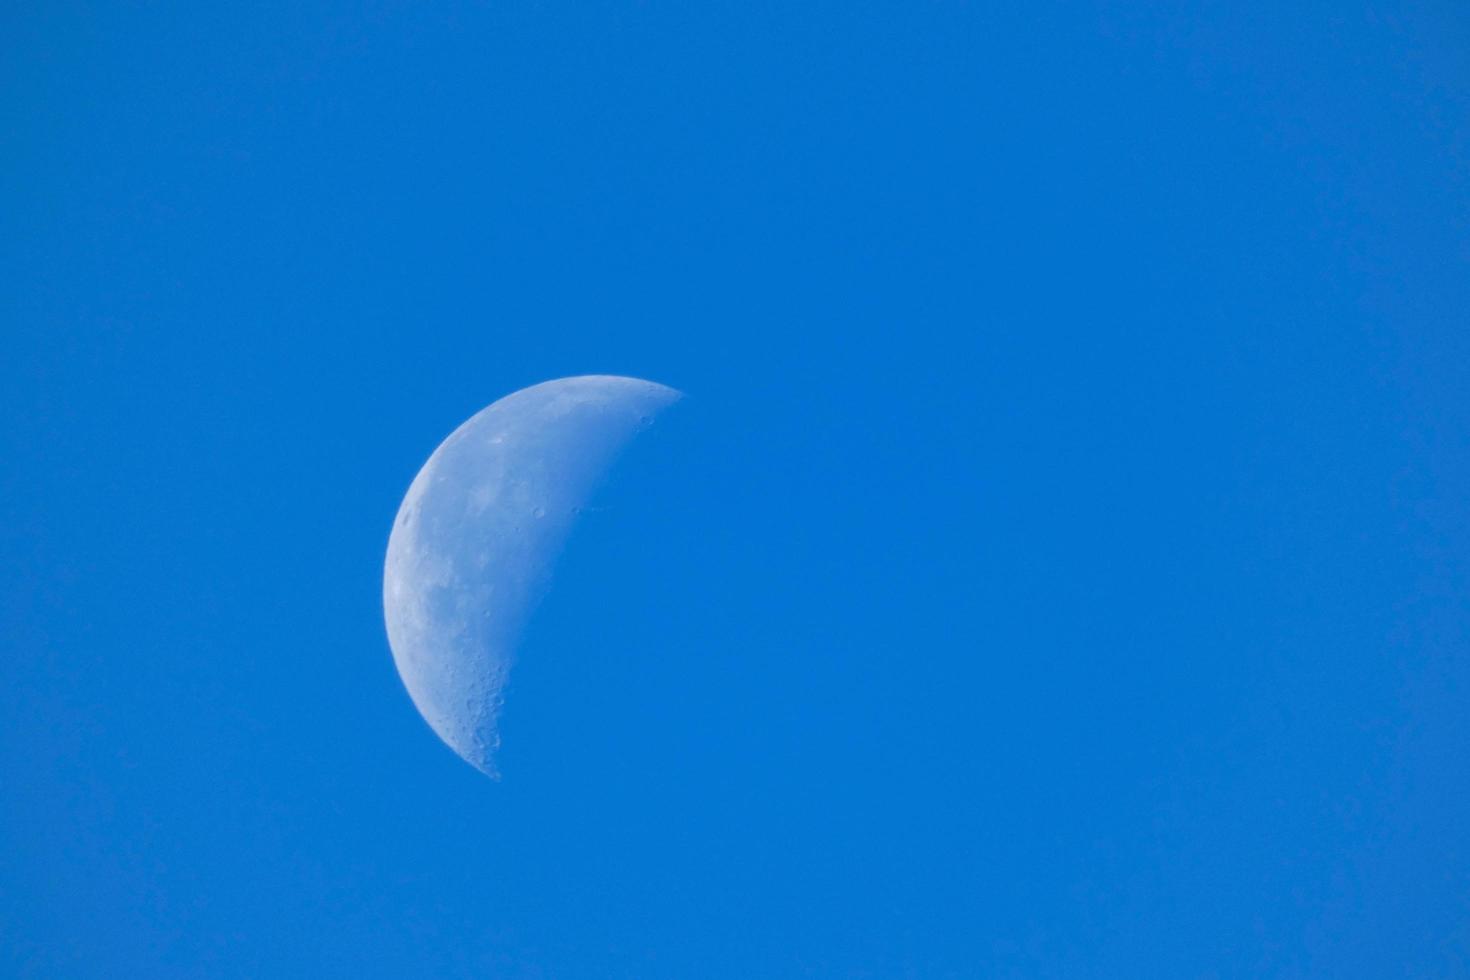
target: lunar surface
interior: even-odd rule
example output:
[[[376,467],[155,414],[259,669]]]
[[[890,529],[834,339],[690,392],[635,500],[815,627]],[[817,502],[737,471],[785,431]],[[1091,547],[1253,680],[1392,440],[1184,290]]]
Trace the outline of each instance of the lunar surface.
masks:
[[[384,573],[384,608],[388,636],[397,669],[416,707],[442,740],[474,767],[496,779],[497,724],[502,695],[523,629],[549,582],[552,567],[580,511],[627,443],[681,394],[665,386],[622,376],[587,376],[551,381],[514,392],[471,417],[437,448],[414,479],[400,507],[389,540]]]

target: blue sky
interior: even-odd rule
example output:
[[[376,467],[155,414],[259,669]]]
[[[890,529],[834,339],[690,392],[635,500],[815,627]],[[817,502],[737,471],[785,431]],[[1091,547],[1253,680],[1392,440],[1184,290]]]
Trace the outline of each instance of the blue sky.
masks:
[[[673,4],[11,4],[6,10],[0,217],[0,975],[41,977],[1470,976],[1470,509],[1470,17],[1461,3]],[[626,457],[572,541],[508,690],[498,785],[456,759],[418,718],[393,669],[380,612],[382,558],[397,503],[433,446],[473,411],[526,384],[577,373],[629,373],[688,394]]]

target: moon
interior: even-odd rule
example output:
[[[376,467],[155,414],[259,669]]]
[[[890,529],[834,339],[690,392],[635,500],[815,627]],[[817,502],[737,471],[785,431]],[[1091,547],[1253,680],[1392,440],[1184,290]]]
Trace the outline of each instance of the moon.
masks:
[[[548,587],[553,566],[584,505],[628,443],[682,394],[650,381],[614,376],[581,376],[545,382],[512,393],[472,416],[441,443],[417,474],[401,504],[390,535],[385,562],[383,596],[387,634],[397,670],[416,708],[441,739],[468,763],[496,780],[497,726],[503,695],[519,640],[533,610]]]

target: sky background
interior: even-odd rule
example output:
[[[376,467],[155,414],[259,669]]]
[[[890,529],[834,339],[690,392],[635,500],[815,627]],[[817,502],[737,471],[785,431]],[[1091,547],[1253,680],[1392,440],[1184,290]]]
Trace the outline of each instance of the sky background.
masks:
[[[77,4],[55,0],[0,11],[0,977],[1470,976],[1470,10],[1459,0],[1361,3],[409,3]],[[577,373],[634,374],[688,393],[625,457],[575,535],[524,645],[504,710],[500,784],[454,757],[418,717],[394,671],[381,614],[382,557],[398,502],[433,447],[468,415],[520,386]]]

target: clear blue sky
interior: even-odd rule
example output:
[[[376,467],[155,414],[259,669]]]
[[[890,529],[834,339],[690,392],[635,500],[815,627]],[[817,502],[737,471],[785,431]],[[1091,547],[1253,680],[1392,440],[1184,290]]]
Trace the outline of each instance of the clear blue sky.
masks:
[[[416,3],[76,4],[7,3],[0,24],[0,977],[1305,977],[1470,976],[1470,12],[1463,3]],[[508,691],[499,785],[457,760],[420,721],[393,670],[379,606],[384,548],[397,503],[431,448],[472,412],[527,383],[594,371],[648,377],[688,394],[628,455],[573,540]]]

